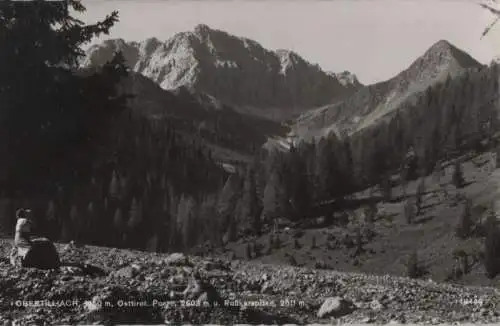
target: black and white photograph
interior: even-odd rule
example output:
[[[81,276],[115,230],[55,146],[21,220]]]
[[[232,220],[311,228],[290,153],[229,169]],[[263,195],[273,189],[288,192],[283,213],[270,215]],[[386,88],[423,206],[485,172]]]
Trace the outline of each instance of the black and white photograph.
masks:
[[[4,325],[387,325],[463,325],[500,324],[500,0],[1,0],[0,5],[0,322]]]

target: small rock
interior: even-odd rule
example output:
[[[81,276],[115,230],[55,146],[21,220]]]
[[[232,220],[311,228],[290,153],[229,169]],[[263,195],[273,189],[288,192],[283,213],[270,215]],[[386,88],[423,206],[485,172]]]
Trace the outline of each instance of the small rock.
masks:
[[[83,269],[78,267],[72,266],[63,266],[61,267],[60,268],[61,272],[66,275],[84,275],[83,270]]]
[[[317,313],[318,318],[331,317],[329,316],[337,317],[345,315],[350,313],[354,310],[354,306],[351,302],[340,297],[330,297],[325,300]]]
[[[272,294],[273,290],[273,289],[269,282],[265,282],[262,286],[261,291],[259,291],[263,294]]]
[[[135,263],[132,263],[130,267],[139,272],[140,271],[142,270],[142,267],[139,265]]]
[[[190,265],[187,256],[182,253],[173,253],[164,259],[164,263],[167,265],[174,266],[188,266]]]
[[[372,300],[370,303],[370,308],[373,310],[378,311],[384,309],[384,305],[378,300]]]
[[[120,269],[112,274],[114,277],[121,278],[126,278],[130,279],[134,278],[137,274],[137,270],[132,267],[133,266],[129,266]]]

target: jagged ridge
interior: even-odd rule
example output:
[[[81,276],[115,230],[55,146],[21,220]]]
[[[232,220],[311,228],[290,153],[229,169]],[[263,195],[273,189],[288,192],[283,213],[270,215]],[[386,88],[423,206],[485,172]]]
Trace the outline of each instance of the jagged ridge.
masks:
[[[347,84],[334,75],[325,73],[316,65],[311,64],[292,51],[283,50],[269,51],[253,40],[233,36],[223,31],[212,29],[205,25],[197,25],[193,31],[179,33],[164,42],[151,38],[141,42],[126,42],[121,39],[108,40],[101,44],[92,46],[87,52],[87,56],[82,66],[91,66],[100,65],[111,59],[114,52],[118,50],[123,51],[128,64],[134,70],[152,79],[164,89],[170,90],[184,86],[194,91],[207,93],[225,102],[244,106],[303,109],[324,105],[338,99],[347,97],[360,87],[357,83]]]
[[[389,114],[393,113],[408,100],[417,96],[427,88],[444,80],[448,76],[456,76],[469,69],[477,69],[483,66],[466,53],[444,40],[440,40],[428,49],[422,56],[417,59],[406,69],[391,79],[361,88],[353,95],[343,101],[308,112],[298,118],[295,128],[295,133],[302,136],[322,135],[331,131],[341,132],[343,130],[350,132],[355,132],[379,122]]]

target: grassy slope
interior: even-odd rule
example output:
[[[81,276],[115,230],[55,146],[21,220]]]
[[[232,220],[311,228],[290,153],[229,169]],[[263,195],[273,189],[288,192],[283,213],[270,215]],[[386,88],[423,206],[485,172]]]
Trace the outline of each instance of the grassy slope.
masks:
[[[351,221],[346,228],[328,227],[309,229],[298,240],[302,246],[299,250],[294,248],[292,232],[279,231],[280,237],[284,244],[281,248],[267,254],[269,234],[264,235],[257,240],[264,248],[264,255],[256,260],[263,262],[289,262],[288,256],[293,255],[298,264],[313,267],[318,261],[325,262],[328,268],[344,271],[355,271],[378,274],[406,275],[405,264],[408,256],[415,248],[418,252],[419,260],[429,269],[430,275],[434,280],[443,281],[450,273],[454,265],[452,253],[455,249],[462,249],[469,253],[477,253],[483,249],[483,238],[458,239],[455,235],[455,227],[463,208],[463,203],[455,204],[457,190],[451,184],[452,167],[448,166],[445,175],[439,184],[432,176],[426,178],[426,195],[423,202],[423,211],[414,224],[408,225],[405,219],[403,200],[378,203],[378,215],[374,223],[375,237],[370,241],[364,238],[366,252],[356,259],[352,257],[355,249],[348,249],[338,242],[347,234],[354,236],[354,231],[357,224],[354,216],[359,216],[361,209],[351,215]],[[500,183],[500,169],[488,172],[488,164],[481,167],[475,165],[489,161],[486,154],[466,161],[463,165],[465,179],[469,184],[459,191],[471,198],[477,210],[481,210],[481,206],[486,206],[491,199],[498,197],[498,187]],[[459,283],[483,285],[498,285],[498,279],[490,280],[485,277],[483,265],[478,261],[472,266],[470,274],[465,276]],[[246,241],[228,244],[228,248],[235,252],[238,258],[245,258]],[[407,194],[414,197],[418,182],[411,182],[408,188]],[[401,195],[401,189],[397,187],[392,190],[396,197]],[[312,237],[316,238],[317,248],[311,249]],[[443,192],[446,187],[449,191],[449,197]],[[475,214],[477,219],[481,214]],[[331,246],[326,246],[329,241]]]

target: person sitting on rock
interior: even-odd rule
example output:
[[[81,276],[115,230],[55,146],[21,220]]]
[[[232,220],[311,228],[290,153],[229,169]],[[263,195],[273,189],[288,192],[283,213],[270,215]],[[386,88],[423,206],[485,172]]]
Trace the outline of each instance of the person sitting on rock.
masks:
[[[15,230],[14,245],[11,251],[10,258],[11,264],[15,266],[26,267],[33,267],[43,269],[54,269],[59,267],[61,262],[60,263],[59,255],[52,241],[44,237],[39,237],[33,233],[33,227],[31,211],[30,209],[19,209],[16,213],[17,222]]]

